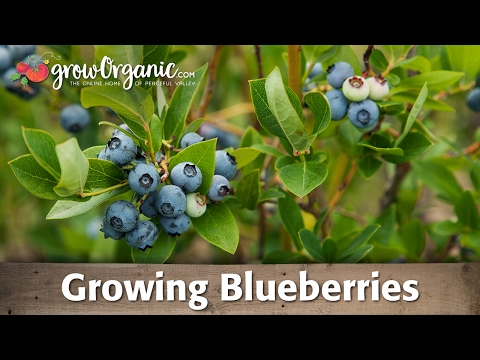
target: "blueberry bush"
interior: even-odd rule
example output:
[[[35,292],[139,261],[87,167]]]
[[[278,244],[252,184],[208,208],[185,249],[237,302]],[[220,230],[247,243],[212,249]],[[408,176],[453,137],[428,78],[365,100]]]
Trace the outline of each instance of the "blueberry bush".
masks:
[[[478,261],[480,257],[480,159],[480,134],[477,130],[480,119],[480,46],[466,45],[107,45],[96,46],[0,45],[1,106],[5,170],[1,174],[7,196],[2,201],[3,220],[1,249],[7,261],[20,246],[30,250],[16,258],[47,261],[130,262],[141,263],[369,263]],[[54,89],[55,77],[46,70],[48,64],[76,64],[99,67],[107,56],[119,64],[146,67],[169,63],[191,75],[184,79],[146,73],[130,79],[126,71],[85,80],[64,79],[61,87]]]

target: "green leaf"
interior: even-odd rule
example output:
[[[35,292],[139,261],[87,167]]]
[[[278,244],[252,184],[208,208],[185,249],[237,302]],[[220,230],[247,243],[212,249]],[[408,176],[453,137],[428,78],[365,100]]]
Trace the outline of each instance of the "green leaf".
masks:
[[[144,45],[95,45],[95,58],[99,63],[106,56],[114,60],[115,64],[129,64],[133,68],[137,65],[141,64],[144,48],[143,50]],[[122,73],[119,71],[119,75]]]
[[[381,226],[378,224],[370,224],[365,227],[349,244],[340,255],[340,259],[345,259],[355,253],[359,249],[368,243],[369,240]]]
[[[364,177],[365,179],[369,179],[374,175],[376,174],[383,164],[382,160],[378,160],[375,156],[369,155],[368,155],[361,157],[358,161],[358,168],[361,173]]]
[[[338,248],[336,243],[333,239],[329,238],[326,238],[322,244],[322,248],[324,257],[326,262],[328,263],[332,263],[336,262],[337,258]]]
[[[202,173],[202,183],[197,191],[206,196],[211,185],[214,173],[215,163],[216,138],[205,140],[187,147],[179,152],[170,159],[168,169],[170,172],[174,166],[182,162],[188,161],[196,164]]]
[[[477,192],[480,192],[480,162],[477,157],[472,163],[472,167],[470,171],[470,177],[472,184]]]
[[[164,139],[168,140],[173,138],[175,135],[176,139],[172,143],[172,145],[176,145],[185,126],[186,118],[189,112],[195,96],[197,94],[199,87],[206,72],[208,63],[206,63],[194,72],[194,77],[189,78],[190,85],[186,85],[182,83],[177,86],[171,98],[164,123]]]
[[[381,45],[381,49],[385,56],[385,57],[389,63],[393,64],[397,63],[398,60],[407,54],[409,50],[414,46],[412,45]]]
[[[238,201],[241,205],[243,207],[250,210],[254,210],[256,208],[260,195],[260,173],[259,169],[255,169],[250,172],[242,175],[240,180],[237,185],[235,195]]]
[[[150,125],[149,124],[152,140],[152,147],[156,154],[160,149],[162,144],[163,135],[162,133],[163,129],[163,125],[159,117],[155,114],[154,113],[151,120]]]
[[[258,202],[262,202],[283,197],[285,197],[285,193],[279,190],[272,188],[270,188],[263,192],[262,192],[258,201]]]
[[[320,214],[317,219],[314,226],[313,232],[318,235],[320,232],[322,226],[326,218],[329,213],[329,206],[327,206]]]
[[[433,97],[427,96],[427,97],[423,105],[424,107],[429,109],[434,110],[445,112],[456,112],[455,108],[439,100],[434,99]],[[418,97],[419,91],[413,91],[409,92],[403,91],[390,96],[390,100],[392,100],[404,103],[414,103]]]
[[[438,70],[422,74],[417,75],[404,79],[397,87],[393,87],[390,91],[390,96],[400,92],[405,91],[414,90],[423,88],[424,84],[427,83],[429,91],[436,93],[446,89],[450,86],[454,84],[461,78],[465,75],[463,72],[450,71],[444,70]]]
[[[425,248],[426,242],[426,234],[425,229],[423,225],[419,219],[415,219],[402,229],[402,242],[406,250],[405,256],[411,261],[418,261],[420,258]]]
[[[427,187],[440,194],[451,203],[454,203],[463,193],[463,189],[452,172],[443,164],[436,163],[429,161],[421,161],[415,158],[411,163],[415,172]]]
[[[249,147],[252,149],[257,150],[268,155],[270,155],[277,158],[281,157],[285,155],[283,152],[272,146],[264,144],[253,144]]]
[[[374,233],[370,239],[370,243],[375,245],[379,244],[382,245],[387,246],[389,241],[392,236],[395,229],[396,217],[396,205],[391,205],[385,210],[375,219],[375,223],[380,225],[380,228]]]
[[[344,121],[338,126],[337,131],[336,138],[341,148],[348,156],[352,158],[356,158],[362,154],[363,150],[364,149],[357,146],[362,137],[362,133],[361,133],[348,121]]]
[[[32,154],[24,154],[8,162],[15,176],[21,185],[32,194],[40,198],[50,200],[64,199],[54,191],[54,187],[56,186],[58,181],[48,172],[38,164]],[[69,197],[78,201],[82,201],[81,196],[74,195],[74,196]]]
[[[88,174],[85,185],[85,188],[89,189],[89,191],[97,191],[101,190],[117,185],[121,183],[125,180],[125,175],[123,171],[117,165],[110,161],[99,159],[93,158],[88,159],[89,169]]]
[[[437,234],[445,236],[451,236],[452,234],[456,234],[461,233],[463,229],[462,224],[457,222],[453,222],[450,220],[444,220],[433,224],[432,227],[432,231]]]
[[[426,73],[431,71],[431,64],[429,60],[423,56],[412,56],[414,57],[408,58],[399,62],[394,66],[412,70],[417,71],[421,73]]]
[[[105,148],[105,145],[95,145],[97,146],[93,146],[82,151],[86,158],[97,158],[98,154]]]
[[[59,181],[54,188],[54,190],[59,196],[64,197],[76,194],[80,194],[83,192],[89,169],[89,162],[81,150],[76,138],[72,138],[60,144],[56,145],[56,148],[55,148],[60,165],[61,171],[61,176]]]
[[[147,68],[150,64],[159,66],[163,60],[164,64],[165,63],[171,49],[171,45],[143,45],[143,59],[142,64]],[[142,86],[147,90],[151,89],[153,85],[152,83],[160,78],[156,77],[153,70],[150,77],[146,77],[142,79]]]
[[[301,198],[323,183],[327,176],[328,172],[327,164],[310,161],[304,161],[284,166],[279,169],[278,174],[280,178],[290,192]]]
[[[373,249],[373,245],[365,245],[359,248],[346,258],[342,259],[342,263],[356,263],[360,261],[362,259]]]
[[[332,45],[302,45],[302,50],[304,54],[307,61],[313,64],[314,63],[318,62],[321,55],[325,53],[327,51],[332,48]]]
[[[273,251],[266,254],[262,260],[262,264],[301,264],[307,262],[308,258],[304,255],[293,252],[283,251],[277,250],[279,251]]]
[[[480,46],[476,45],[445,45],[445,53],[451,70],[458,71],[464,73],[465,75],[461,80],[459,85],[464,85],[475,80],[480,72]]]
[[[427,84],[425,83],[416,100],[408,116],[406,123],[400,136],[396,139],[395,143],[395,147],[398,147],[405,137],[409,132],[419,113],[427,96],[428,92],[427,88]]]
[[[304,228],[304,223],[300,208],[291,194],[282,190],[286,196],[278,199],[278,208],[280,219],[285,229],[290,236],[292,238],[297,249],[299,251],[303,249],[303,245],[298,234],[301,229]]]
[[[383,159],[389,162],[397,164],[401,164],[411,160],[420,155],[429,149],[433,144],[433,143],[427,136],[422,133],[418,132],[409,132],[405,137],[399,147],[403,152],[403,156],[395,156],[390,154],[386,154],[382,155]]]
[[[249,80],[250,89],[252,101],[257,118],[258,121],[264,130],[271,134],[271,135],[286,139],[286,136],[282,128],[274,115],[270,109],[268,104],[266,92],[265,87],[266,79],[261,79],[257,80]]]
[[[355,74],[362,74],[362,65],[359,60],[359,58],[357,54],[351,45],[337,45],[328,50],[328,54],[324,54],[324,55],[320,61],[327,67],[338,61],[344,61],[350,63],[354,69]],[[331,55],[328,57],[325,55]]]
[[[329,103],[326,97],[322,92],[313,91],[305,94],[304,99],[306,103],[312,112],[314,116],[314,125],[312,133],[312,136],[315,137],[326,129],[330,123],[331,119],[331,111]]]
[[[374,49],[371,54],[369,59],[372,66],[376,68],[381,72],[385,71],[388,67],[389,63],[382,51],[378,50],[379,49]]]
[[[208,204],[206,211],[202,216],[195,218],[191,217],[191,222],[199,235],[210,243],[231,254],[234,254],[239,242],[239,230],[235,218],[228,207],[221,202],[214,204]]]
[[[250,147],[251,148],[238,148],[232,151],[230,154],[234,156],[237,162],[237,169],[241,169],[242,168],[253,161],[258,157],[261,152],[260,150],[254,149]]]
[[[131,252],[133,263],[138,264],[163,264],[171,255],[176,244],[176,239],[168,234],[161,228],[159,228],[159,234],[157,239],[151,248],[147,248],[144,252],[138,249],[131,248]]]
[[[60,166],[55,149],[56,144],[54,139],[50,134],[42,130],[30,129],[22,127],[22,131],[25,142],[29,150],[39,165],[43,167],[48,172],[58,181],[60,178],[61,171]]]
[[[95,196],[83,198],[78,197],[84,202],[75,201],[71,200],[58,200],[48,213],[46,218],[47,220],[58,219],[63,219],[77,216],[86,213],[91,210],[95,208],[102,203],[116,196],[126,192],[126,191],[130,191],[130,187],[126,184],[127,185]]]
[[[197,131],[205,120],[207,119],[203,118],[199,118],[189,123],[185,128],[180,138],[183,137],[184,134],[191,132],[197,132]]]
[[[289,156],[285,155],[280,157],[275,161],[275,169],[278,170],[287,165],[292,165],[297,163],[297,161],[291,156]]]
[[[83,87],[80,92],[81,104],[86,108],[94,106],[102,106],[109,107],[117,113],[118,115],[143,126],[143,124],[148,124],[152,118],[154,111],[154,104],[151,96],[146,90],[138,86],[134,86],[130,89],[126,90],[121,87],[91,86],[93,87]]]
[[[458,217],[458,221],[461,222],[464,227],[464,231],[469,232],[475,229],[480,229],[480,218],[479,214],[478,207],[474,193],[470,190],[465,190],[462,194],[456,201],[454,207],[455,213]]]
[[[267,76],[265,84],[265,89],[269,108],[275,117],[283,131],[286,137],[293,147],[295,156],[308,152],[309,144],[305,128],[302,121],[294,107],[293,107],[282,79],[280,69],[277,67]]]
[[[401,148],[397,147],[391,147],[385,148],[377,147],[372,145],[368,142],[359,142],[358,144],[359,146],[363,146],[373,150],[381,154],[401,156],[403,155],[403,151]]]
[[[299,236],[305,248],[315,261],[323,263],[325,260],[322,249],[321,242],[314,233],[307,229],[301,229],[299,232]]]

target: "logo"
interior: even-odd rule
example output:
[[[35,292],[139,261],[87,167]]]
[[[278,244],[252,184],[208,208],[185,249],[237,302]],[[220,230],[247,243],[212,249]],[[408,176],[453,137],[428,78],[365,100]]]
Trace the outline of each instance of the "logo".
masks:
[[[45,58],[45,54],[50,54],[54,59],[59,60],[61,59],[61,56],[56,57],[52,52],[46,52],[39,56],[37,55],[31,55],[27,57],[24,61],[19,62],[16,66],[17,73],[14,74],[10,77],[11,81],[15,81],[21,79],[20,81],[23,86],[28,86],[28,82],[31,81],[37,83],[44,81],[48,77],[49,73],[49,68],[46,66],[49,64],[49,60]]]

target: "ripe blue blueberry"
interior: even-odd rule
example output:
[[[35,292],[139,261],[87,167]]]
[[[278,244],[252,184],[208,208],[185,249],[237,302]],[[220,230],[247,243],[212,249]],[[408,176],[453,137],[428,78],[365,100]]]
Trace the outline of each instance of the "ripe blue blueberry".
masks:
[[[150,192],[145,199],[144,199],[139,208],[141,214],[142,214],[149,218],[153,218],[158,216],[159,214],[157,207],[155,205],[155,201],[156,195],[158,190],[153,190],[155,191]]]
[[[333,64],[328,67],[326,73],[326,77],[328,84],[334,88],[338,89],[342,88],[344,81],[348,78],[354,75],[354,70],[351,64],[344,61],[340,61]]]
[[[198,189],[202,182],[202,173],[200,169],[194,163],[190,162],[181,162],[173,167],[173,168],[170,172],[170,179],[173,185],[175,185],[181,188],[183,192],[187,193],[192,192]]]
[[[106,217],[106,215],[103,219],[102,224],[100,231],[104,233],[104,238],[111,238],[115,240],[119,240],[125,237],[125,232],[121,232],[113,228],[109,223]]]
[[[7,45],[7,47],[10,51],[12,56],[13,61],[20,60],[27,56],[35,53],[36,49],[36,45]]]
[[[98,157],[99,158],[111,161],[117,165],[120,166],[126,165],[135,159],[137,155],[137,146],[132,138],[124,134],[119,134],[112,137],[108,142],[105,148],[104,154],[100,153]]]
[[[135,205],[129,201],[123,200],[117,200],[108,206],[106,213],[106,222],[114,229],[120,232],[126,232],[130,231],[134,228],[136,224],[139,219],[139,213]]]
[[[156,194],[155,201],[155,205],[160,215],[172,218],[184,213],[187,205],[187,200],[185,194],[179,186],[167,184],[160,188]]]
[[[377,104],[373,100],[369,99],[365,99],[365,100],[357,102],[351,102],[348,109],[348,117],[350,121],[355,127],[360,128],[367,128],[371,127],[377,123],[379,116],[379,109]]]
[[[185,134],[184,134],[181,139],[180,144],[181,149],[183,149],[189,146],[200,142],[204,140],[205,140],[205,138],[195,132],[189,132]]]
[[[160,216],[160,224],[164,231],[169,235],[173,237],[179,236],[183,233],[189,228],[190,224],[190,220],[189,216],[183,213],[175,217],[170,217]]]
[[[224,176],[227,180],[231,180],[236,175],[237,169],[237,162],[235,157],[227,152],[223,150],[216,150],[215,157],[215,165],[214,174],[220,175]]]
[[[123,123],[119,125],[119,127],[128,132],[133,134],[132,130],[129,128],[127,124]],[[112,137],[115,136],[120,135],[118,134],[126,135],[126,134],[118,129],[115,128],[112,132]]]
[[[352,101],[356,102],[361,101],[365,99],[369,96],[370,90],[370,86],[366,79],[360,76],[353,76],[346,79],[343,84],[342,90],[346,98]]]
[[[14,65],[12,56],[11,52],[8,48],[4,47],[0,47],[0,73],[2,73],[6,70]]]
[[[466,103],[469,109],[475,112],[480,112],[480,87],[473,87],[470,91],[467,96]]]
[[[308,75],[308,78],[311,79],[323,73],[323,69],[321,63],[319,62],[315,62]],[[307,70],[310,65],[310,64],[308,61],[306,64]]]
[[[149,220],[139,220],[134,228],[130,231],[125,233],[125,237],[126,241],[130,247],[144,251],[148,248],[152,248],[154,244],[158,237],[159,231],[157,227],[154,223]]]
[[[222,149],[231,147],[233,148],[237,148],[241,139],[236,135],[219,128],[219,127],[203,122],[199,129],[199,134],[206,139],[210,139],[217,138],[217,144],[216,142],[217,149]]]
[[[79,133],[83,131],[89,124],[91,119],[89,111],[79,104],[70,104],[62,108],[59,115],[59,120],[60,124],[65,131],[72,133]]]
[[[339,120],[343,119],[346,115],[349,107],[349,102],[341,90],[337,89],[332,89],[324,93],[329,103],[331,110],[331,120]]]
[[[211,200],[216,202],[221,201],[230,193],[230,185],[228,179],[221,175],[214,175],[212,180],[212,184],[207,194],[207,197]]]
[[[130,188],[137,194],[144,195],[149,193],[156,189],[160,182],[160,176],[155,166],[151,163],[148,164],[139,162],[129,171],[128,178]]]

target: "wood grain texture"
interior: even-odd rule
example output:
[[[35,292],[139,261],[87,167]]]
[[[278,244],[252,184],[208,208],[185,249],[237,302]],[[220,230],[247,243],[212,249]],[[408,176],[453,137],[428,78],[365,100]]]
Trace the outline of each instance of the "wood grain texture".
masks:
[[[0,314],[5,315],[116,315],[121,314],[144,315],[150,314],[167,315],[281,315],[349,315],[353,314],[404,315],[480,315],[480,263],[418,264],[321,264],[235,265],[131,264],[57,263],[23,263],[5,262],[0,264]],[[157,300],[155,290],[149,301],[129,301],[122,287],[122,297],[116,301],[107,301],[102,295],[101,285],[94,293],[96,301],[88,300],[89,293],[88,284],[90,280],[100,280],[102,285],[109,280],[115,280],[123,286],[125,281],[141,281],[146,282],[163,280],[163,301]],[[389,280],[395,280],[401,285],[408,280],[416,280],[419,297],[414,301],[388,301],[381,294],[382,285]],[[359,287],[352,288],[350,301],[345,301],[343,290],[344,280],[378,280],[380,291],[379,301],[372,301],[372,287],[366,288],[364,301],[358,301]],[[201,295],[209,301],[204,310],[194,310],[189,307],[189,283],[199,280],[208,280],[207,290]],[[229,296],[222,297],[222,277],[230,278],[229,274],[238,274],[241,278],[242,297],[235,301],[224,301]],[[69,301],[62,292],[62,283],[68,274],[79,273],[84,275],[84,280],[73,280],[70,289],[73,294],[78,294],[78,286],[86,286],[87,301]],[[320,294],[311,301],[299,301],[300,275],[304,270],[308,280],[312,280],[319,284]],[[322,295],[323,284],[328,280],[336,280],[342,287],[339,301],[327,301]],[[174,300],[167,300],[167,284],[169,280],[178,280],[186,284],[186,299],[180,301],[178,287],[174,294]],[[298,295],[294,301],[281,300],[277,292],[279,287],[286,279],[288,283],[294,282],[298,291],[288,295]],[[275,284],[275,301],[261,301],[257,298],[256,283],[263,285],[263,293],[268,294],[267,285],[269,281]],[[250,271],[252,275],[253,288],[251,301],[246,301],[245,273]],[[378,279],[371,278],[374,271],[379,271]],[[111,296],[116,287],[107,286]],[[157,271],[163,271],[163,278],[156,277]],[[304,286],[309,294],[312,289]],[[408,295],[404,290],[399,295]]]

